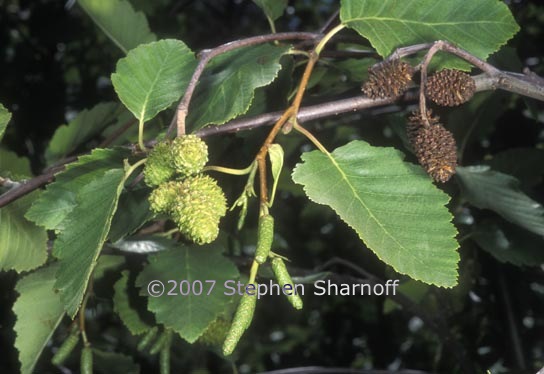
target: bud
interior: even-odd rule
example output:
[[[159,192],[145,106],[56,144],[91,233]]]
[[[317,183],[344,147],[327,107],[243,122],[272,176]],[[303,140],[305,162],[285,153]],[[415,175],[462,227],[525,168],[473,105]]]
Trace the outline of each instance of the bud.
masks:
[[[457,154],[456,143],[451,132],[444,128],[437,117],[433,117],[431,111],[427,111],[428,124],[424,121],[419,112],[414,112],[407,125],[407,135],[417,157],[419,163],[435,181],[444,183],[448,181],[455,172],[457,164]]]
[[[369,79],[363,84],[362,89],[365,95],[373,99],[397,97],[401,95],[407,90],[408,86],[412,80],[412,76],[414,73],[414,68],[407,63],[399,60],[393,60],[391,61],[383,62],[373,67],[369,68]]]
[[[474,80],[470,75],[459,70],[443,69],[428,78],[425,89],[425,95],[438,105],[447,106],[457,106],[464,103],[472,98],[476,88]]]
[[[214,179],[205,175],[199,175],[185,179],[180,186],[178,194],[175,199],[172,208],[172,217],[177,224],[181,233],[185,235],[188,239],[198,244],[204,244],[209,243],[216,239],[219,232],[219,221],[226,213],[226,199],[222,190]]]
[[[173,140],[170,152],[173,163],[176,170],[183,177],[190,176],[201,172],[208,160],[208,149],[206,143],[198,137],[194,135],[183,135],[185,136],[180,136]]]
[[[153,149],[149,153],[143,173],[144,173],[144,181],[149,186],[156,186],[167,181],[172,178],[175,172],[170,154],[170,143],[167,141],[157,143]]]

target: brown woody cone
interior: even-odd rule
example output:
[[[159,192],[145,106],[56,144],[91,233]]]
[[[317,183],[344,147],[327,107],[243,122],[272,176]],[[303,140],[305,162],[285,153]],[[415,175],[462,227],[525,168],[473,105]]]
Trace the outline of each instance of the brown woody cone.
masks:
[[[419,112],[414,112],[407,125],[407,135],[417,157],[419,163],[435,181],[444,183],[450,179],[455,173],[457,162],[457,154],[456,143],[451,132],[444,128],[437,117],[433,117],[431,111],[427,111],[428,124],[423,120]]]
[[[458,70],[445,69],[436,73],[428,78],[425,89],[425,95],[438,105],[451,107],[460,105],[471,99],[476,89],[475,83],[472,77],[468,74]]]
[[[398,60],[394,60],[389,62],[385,62],[373,67],[369,68],[369,79],[363,84],[362,89],[365,95],[373,99],[397,97],[403,94],[412,80],[412,75],[415,73],[413,67],[402,61]]]

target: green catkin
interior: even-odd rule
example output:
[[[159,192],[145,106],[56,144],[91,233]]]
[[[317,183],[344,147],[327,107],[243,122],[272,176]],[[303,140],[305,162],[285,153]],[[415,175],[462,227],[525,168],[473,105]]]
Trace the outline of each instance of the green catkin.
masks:
[[[241,299],[235,314],[231,325],[224,342],[223,345],[222,351],[225,356],[232,354],[245,330],[250,326],[253,316],[257,300],[256,295],[250,295],[245,292]],[[253,283],[256,289],[258,288],[258,283]]]
[[[168,333],[167,339],[164,344],[160,351],[159,361],[160,369],[160,374],[170,374],[170,357],[172,337],[172,333]]]
[[[160,352],[161,350],[165,345],[171,338],[172,332],[172,330],[165,330],[160,336],[150,349],[149,354],[154,355]]]
[[[272,268],[277,280],[279,284],[282,288],[287,284],[292,286],[293,290],[291,291],[291,295],[286,295],[288,301],[292,304],[295,309],[299,310],[303,308],[303,304],[302,300],[299,295],[295,294],[295,286],[282,259],[276,256],[272,261]]]
[[[145,334],[139,342],[137,346],[137,351],[142,351],[146,349],[157,334],[159,329],[155,326],[154,326]]]
[[[70,334],[64,341],[55,354],[51,360],[52,364],[57,366],[60,365],[64,362],[74,349],[79,341],[80,332],[79,328],[75,327],[77,328],[73,328]]]
[[[80,370],[81,374],[93,374],[93,359],[92,350],[90,346],[87,346],[82,349],[81,353],[80,366]]]
[[[255,259],[257,263],[261,264],[265,263],[268,257],[272,244],[273,240],[274,228],[274,220],[271,215],[265,214],[267,215],[260,216],[259,221],[258,233],[257,246],[255,254]]]

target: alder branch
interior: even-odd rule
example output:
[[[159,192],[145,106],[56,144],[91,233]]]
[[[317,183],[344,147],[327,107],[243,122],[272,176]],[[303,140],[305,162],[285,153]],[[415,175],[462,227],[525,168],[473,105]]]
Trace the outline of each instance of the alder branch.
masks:
[[[485,62],[482,64],[478,62],[480,69],[485,68],[485,72],[473,77],[476,84],[476,92],[495,90],[500,89],[539,100],[544,102],[544,79],[530,71],[526,70],[522,73],[518,73],[499,70]],[[299,108],[297,119],[301,123],[351,112],[387,106],[397,101],[408,103],[417,102],[417,92],[411,90],[399,99],[370,99],[359,95],[354,97]],[[235,119],[222,126],[210,126],[203,128],[196,132],[197,136],[205,137],[248,130],[263,126],[269,126],[276,122],[284,111],[278,111],[247,118]],[[53,180],[54,174],[62,170],[63,164],[53,170],[48,170],[43,174],[29,180],[21,182],[19,187],[13,188],[0,196],[0,208],[44,185]],[[389,58],[403,57],[429,48],[434,44],[422,44],[401,48],[394,52]],[[458,51],[457,47],[451,47],[454,51]],[[317,34],[306,33],[315,37]],[[72,158],[63,163],[69,163]]]

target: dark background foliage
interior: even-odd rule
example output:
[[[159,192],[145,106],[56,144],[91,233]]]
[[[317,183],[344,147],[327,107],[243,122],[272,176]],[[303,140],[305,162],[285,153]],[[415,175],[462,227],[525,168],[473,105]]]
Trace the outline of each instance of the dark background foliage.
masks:
[[[305,296],[305,310],[296,314],[285,301],[270,297],[258,305],[255,322],[243,339],[239,349],[240,372],[245,372],[314,365],[341,367],[391,369],[408,368],[448,373],[458,367],[460,356],[475,371],[535,372],[544,362],[544,279],[542,267],[519,267],[501,263],[467,239],[461,246],[461,285],[453,290],[429,289],[419,307],[443,323],[448,335],[428,327],[415,312],[402,309],[384,312],[385,297],[329,297]],[[40,173],[44,166],[43,151],[56,128],[70,119],[79,111],[101,102],[116,99],[109,77],[122,53],[103,35],[73,1],[37,0],[4,1],[0,3],[0,100],[14,115],[3,143],[11,149],[30,158],[34,173]],[[359,266],[384,279],[400,278],[364,247],[356,235],[331,212],[309,202],[286,181],[274,208],[278,225],[278,235],[295,269],[319,269],[332,258],[339,257]],[[237,38],[270,32],[265,17],[251,1],[243,0],[132,0],[132,5],[146,13],[152,30],[159,36],[182,39],[193,51],[211,47]],[[494,93],[496,119],[467,145],[463,160],[466,165],[480,163],[488,156],[516,147],[535,147],[543,142],[542,106],[532,101],[508,94]],[[544,74],[544,6],[540,0],[528,1],[521,0],[508,2],[522,30],[508,45],[515,49],[510,58],[496,58],[497,63],[509,68],[517,55],[522,66],[528,66],[540,75]],[[384,128],[381,118],[364,113],[345,116],[341,126],[336,120],[315,121],[311,127],[327,147],[339,146],[355,136],[379,145],[399,145]],[[90,335],[106,348],[131,355],[136,342],[111,312],[111,279],[107,278],[95,285],[94,313],[90,315]],[[13,290],[17,277],[14,272],[0,273],[0,372],[18,372],[13,330],[14,316],[11,310],[16,295]],[[278,31],[318,30],[339,4],[334,0],[295,0],[277,24]],[[202,346],[191,346],[178,340],[173,355],[174,372],[188,372],[199,368],[217,372],[229,370],[230,364]],[[213,158],[234,160],[243,165],[252,155],[265,135],[265,129],[211,140]],[[461,208],[455,197],[452,204],[462,240],[467,216],[481,220],[491,213]],[[281,138],[291,167],[298,161],[303,140],[297,136]],[[250,223],[249,230],[232,238],[233,253],[238,255],[254,236],[254,224]],[[57,372],[50,364],[53,346],[47,346],[37,367],[37,373]],[[345,280],[362,275],[338,263],[326,267]],[[544,201],[541,167],[529,194],[538,201]],[[157,367],[155,359],[144,354],[134,357],[142,366],[142,372],[151,372]],[[326,93],[316,87],[307,99],[312,100]],[[455,195],[457,190],[449,184],[444,189]],[[136,256],[131,261],[137,267],[143,258]],[[75,356],[66,366],[78,367]],[[235,196],[237,185],[230,190],[229,201]],[[448,337],[457,340],[457,347],[447,343]],[[61,340],[57,332],[53,345],[58,346]],[[226,230],[233,226],[233,222],[225,222]],[[540,120],[533,116],[540,111]]]

